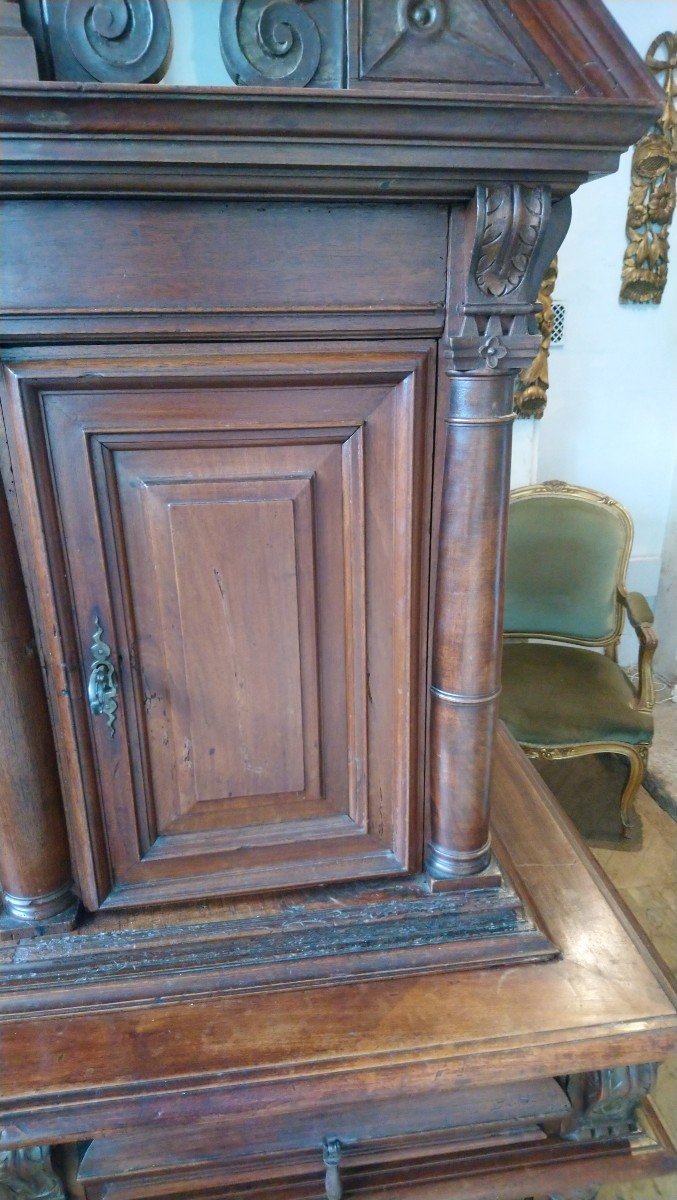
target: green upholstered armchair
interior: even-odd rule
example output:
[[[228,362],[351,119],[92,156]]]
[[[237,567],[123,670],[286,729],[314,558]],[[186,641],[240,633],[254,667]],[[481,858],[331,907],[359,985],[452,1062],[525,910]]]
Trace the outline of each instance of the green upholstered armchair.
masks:
[[[619,503],[602,493],[555,481],[512,491],[508,524],[501,717],[531,759],[555,759],[606,752],[629,758],[629,776],[621,797],[621,818],[624,834],[628,833],[633,802],[645,771],[653,730],[654,692],[651,665],[657,642],[652,626],[653,614],[643,595],[625,591],[625,577],[633,536],[631,517]],[[626,612],[639,640],[639,681],[637,689],[617,663],[617,649]]]

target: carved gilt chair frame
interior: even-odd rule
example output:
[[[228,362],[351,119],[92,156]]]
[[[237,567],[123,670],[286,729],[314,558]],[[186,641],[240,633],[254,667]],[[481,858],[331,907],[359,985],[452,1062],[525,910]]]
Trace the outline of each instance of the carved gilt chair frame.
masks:
[[[612,631],[604,637],[589,638],[537,631],[504,632],[505,642],[543,641],[556,642],[593,649],[601,648],[613,662],[618,663],[618,647],[626,615],[639,640],[638,667],[638,683],[634,688],[637,713],[651,714],[654,708],[655,692],[652,671],[652,663],[657,645],[657,637],[652,625],[653,614],[645,598],[639,592],[627,593],[626,578],[634,534],[633,524],[629,513],[620,502],[599,491],[557,480],[553,480],[512,490],[510,497],[510,507],[530,498],[541,496],[574,498],[595,506],[602,505],[613,511],[624,529],[624,544],[617,564],[615,619]],[[624,837],[629,835],[632,808],[647,766],[651,739],[637,743],[614,741],[596,741],[542,745],[519,742],[525,753],[532,760],[558,760],[610,752],[624,757],[629,761],[629,774],[621,796],[621,819]]]

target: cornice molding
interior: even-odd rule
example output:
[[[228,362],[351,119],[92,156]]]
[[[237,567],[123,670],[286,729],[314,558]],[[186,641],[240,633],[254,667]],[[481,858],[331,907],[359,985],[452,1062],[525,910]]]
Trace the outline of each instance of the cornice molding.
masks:
[[[408,93],[246,88],[209,89],[43,83],[0,87],[0,185],[4,195],[136,195],[285,196],[443,200],[470,196],[478,182],[500,181],[548,184],[555,196],[569,193],[591,176],[615,171],[620,154],[637,139],[655,117],[659,107],[649,98],[639,102],[515,97],[497,101],[468,93],[462,97]]]

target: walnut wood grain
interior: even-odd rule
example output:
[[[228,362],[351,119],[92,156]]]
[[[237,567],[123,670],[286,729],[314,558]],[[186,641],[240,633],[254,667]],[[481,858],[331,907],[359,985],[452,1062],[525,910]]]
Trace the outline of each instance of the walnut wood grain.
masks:
[[[0,933],[41,928],[66,911],[72,914],[74,903],[68,845],[51,726],[48,714],[42,675],[5,492],[0,483],[0,678],[0,823],[3,827],[0,842],[0,880],[3,892],[5,917],[0,918]]]
[[[2,998],[0,1052],[6,1071],[0,1116],[11,1140],[30,1137],[45,1143],[92,1136],[103,1128],[125,1130],[139,1121],[179,1121],[246,1111],[265,1104],[271,1114],[299,1106],[323,1107],[340,1096],[347,1105],[365,1096],[386,1099],[403,1091],[413,1097],[429,1090],[488,1086],[664,1058],[677,1043],[673,986],[658,970],[620,905],[615,913],[599,890],[600,873],[529,763],[501,729],[494,768],[492,807],[494,839],[504,865],[522,878],[562,956],[557,960],[528,966],[430,974],[223,995],[217,982],[203,997],[166,997],[161,971],[154,982],[155,998],[125,1001],[118,985],[110,985],[108,1005],[103,988],[95,1009],[83,1013],[72,983],[63,988],[57,1007],[42,1011],[39,984],[34,993],[34,1013],[16,1012],[11,988]],[[77,1059],[67,1052],[72,1043],[78,1046]]]
[[[27,549],[27,570],[44,561],[51,589],[36,597],[38,628],[60,631],[42,643],[51,666],[54,701],[73,747],[64,780],[74,860],[85,904],[123,906],[419,871],[422,854],[424,651],[419,615],[427,607],[428,509],[434,356],[429,344],[396,344],[266,348],[249,346],[158,354],[90,351],[5,367],[12,397],[6,411],[26,525],[51,506],[51,532]],[[118,674],[118,705],[114,730],[83,703],[95,620],[100,622]],[[61,570],[67,575],[75,606],[64,604]],[[91,831],[105,829],[105,846]]]

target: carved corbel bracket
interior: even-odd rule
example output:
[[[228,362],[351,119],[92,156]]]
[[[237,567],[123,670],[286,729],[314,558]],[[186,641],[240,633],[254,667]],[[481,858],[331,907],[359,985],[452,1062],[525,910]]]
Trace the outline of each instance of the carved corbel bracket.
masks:
[[[52,1166],[49,1146],[32,1146],[18,1149],[0,1151],[0,1200],[64,1200],[65,1195],[63,1186]]]
[[[572,1112],[562,1130],[562,1136],[569,1140],[580,1141],[600,1140],[605,1141],[624,1139],[640,1132],[637,1120],[637,1113],[641,1103],[655,1083],[657,1068],[655,1064],[641,1064],[561,1077],[560,1082],[572,1103]]]
[[[465,297],[449,312],[445,350],[449,375],[482,372],[517,373],[530,365],[540,346],[542,336],[536,318],[540,308],[537,299],[542,280],[568,228],[571,210],[568,197],[553,205],[548,187],[527,187],[515,183],[479,187],[476,194],[474,240],[467,277],[461,287]]]

